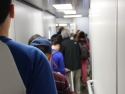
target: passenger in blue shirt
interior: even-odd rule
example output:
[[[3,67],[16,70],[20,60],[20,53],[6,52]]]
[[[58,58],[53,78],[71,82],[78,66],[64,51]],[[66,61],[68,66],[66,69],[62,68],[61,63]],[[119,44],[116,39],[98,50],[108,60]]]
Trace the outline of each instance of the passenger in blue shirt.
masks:
[[[56,35],[55,37],[53,36],[51,40],[52,48],[52,61],[53,65],[52,66],[54,71],[58,72],[64,75],[65,75],[65,69],[63,56],[61,52],[59,52],[61,46],[61,42],[57,37]]]
[[[50,66],[47,59],[43,53],[39,50],[37,48],[22,44],[14,41],[8,38],[9,30],[11,19],[12,18],[14,17],[14,5],[10,3],[13,1],[9,0],[0,0],[0,14],[1,12],[0,19],[0,41],[1,41],[6,44],[9,48],[15,61],[17,67],[23,82],[26,88],[26,94],[57,94],[57,92],[54,80]],[[0,76],[2,76],[1,74]],[[5,93],[4,91],[3,93]],[[6,88],[5,89],[6,91]]]

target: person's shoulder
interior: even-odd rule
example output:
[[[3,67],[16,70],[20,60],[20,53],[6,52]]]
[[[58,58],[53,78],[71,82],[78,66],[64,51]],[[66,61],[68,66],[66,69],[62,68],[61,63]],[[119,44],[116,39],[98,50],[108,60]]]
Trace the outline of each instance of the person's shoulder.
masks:
[[[72,42],[73,40],[68,39],[64,39],[62,42],[63,45],[66,45]]]
[[[74,40],[69,40],[67,41],[68,45],[72,46],[70,45],[77,45],[78,43],[78,41]]]
[[[41,55],[41,57],[45,55],[40,51],[40,50],[35,47],[31,46],[21,43],[11,40],[10,40],[7,42],[6,43],[10,49],[12,53],[20,55],[23,55],[29,58],[33,58],[32,59],[36,57],[39,58]]]
[[[35,47],[27,45],[28,44],[25,44],[11,40],[9,40],[11,41],[6,44],[10,47],[13,47],[14,49],[25,50],[29,50],[30,52],[33,51],[37,51],[37,49]]]
[[[60,57],[64,55],[59,51],[55,54],[58,54],[56,55]]]
[[[9,38],[2,36],[0,36],[0,40],[8,46],[13,56],[17,63],[18,62],[21,60],[25,62],[26,60],[27,64],[29,61],[30,63],[33,62],[33,63],[38,62],[38,63],[42,61],[44,62],[45,60],[47,62],[46,58],[42,51],[41,51],[35,47],[31,46],[21,43],[15,41]]]
[[[63,54],[59,51],[53,50],[52,48],[52,53],[54,53],[53,56],[58,57],[62,56]]]

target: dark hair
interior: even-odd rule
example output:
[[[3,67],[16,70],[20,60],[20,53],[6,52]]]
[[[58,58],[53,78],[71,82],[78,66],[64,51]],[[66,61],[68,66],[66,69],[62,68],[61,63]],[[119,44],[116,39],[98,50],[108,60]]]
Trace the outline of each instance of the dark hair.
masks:
[[[82,32],[84,31],[80,32],[78,38],[81,38],[86,39],[86,36],[84,32]]]
[[[45,54],[49,53],[46,51],[48,51],[48,47],[46,46],[41,45],[39,46],[34,46],[43,52]]]
[[[62,36],[60,35],[54,34],[51,38],[51,43],[52,45],[61,44],[62,38]]]
[[[60,27],[59,31],[58,31],[57,35],[60,35],[61,33],[64,28],[65,27]]]
[[[42,36],[38,35],[40,34],[36,34],[34,35],[29,39],[28,44],[29,46],[31,42],[35,39]]]
[[[0,0],[0,15],[1,13],[0,18],[0,25],[4,22],[8,15],[10,10],[11,0]]]
[[[74,36],[74,40],[76,38],[77,34],[75,34]]]
[[[51,41],[53,38],[57,38],[58,36],[58,34],[55,34],[51,36]]]

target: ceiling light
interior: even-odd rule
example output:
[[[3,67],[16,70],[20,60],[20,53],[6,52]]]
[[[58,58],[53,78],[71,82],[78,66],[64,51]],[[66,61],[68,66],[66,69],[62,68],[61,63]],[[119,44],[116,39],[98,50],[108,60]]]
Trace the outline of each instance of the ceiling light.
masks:
[[[55,7],[57,9],[73,9],[72,5],[70,4],[56,4],[52,6]]]
[[[67,24],[59,24],[59,26],[67,26]],[[58,26],[58,24],[55,25]]]
[[[82,17],[82,15],[64,15],[64,18],[68,18],[77,17]]]
[[[73,26],[75,24],[70,24],[70,26]]]
[[[65,14],[76,14],[76,11],[72,10],[68,10],[70,11],[64,11]]]
[[[64,10],[56,10],[56,12],[64,12]]]

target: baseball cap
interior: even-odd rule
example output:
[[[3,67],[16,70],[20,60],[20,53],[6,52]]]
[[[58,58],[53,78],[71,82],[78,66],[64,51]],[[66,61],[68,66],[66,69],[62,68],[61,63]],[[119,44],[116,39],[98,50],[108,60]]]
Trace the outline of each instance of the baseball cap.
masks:
[[[41,37],[39,37],[35,39],[29,44],[32,46],[34,46],[38,48],[41,46],[43,46],[39,49],[41,50],[45,53],[51,53],[52,52],[51,48],[51,44],[48,39]]]

